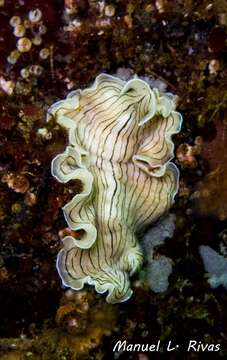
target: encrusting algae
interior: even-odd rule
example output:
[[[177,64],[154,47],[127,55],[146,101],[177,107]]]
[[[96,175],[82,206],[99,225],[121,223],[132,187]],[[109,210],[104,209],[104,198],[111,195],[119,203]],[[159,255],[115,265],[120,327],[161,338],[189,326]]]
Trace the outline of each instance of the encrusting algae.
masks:
[[[64,248],[58,253],[57,268],[64,285],[77,290],[82,289],[85,283],[93,285],[98,293],[108,292],[107,301],[111,303],[126,301],[132,294],[129,278],[141,265],[143,256],[136,234],[142,231],[170,208],[178,188],[178,170],[171,160],[173,156],[173,144],[170,137],[180,131],[182,119],[180,114],[175,111],[176,99],[172,94],[159,92],[157,88],[151,89],[145,81],[135,78],[127,82],[103,73],[97,77],[93,86],[84,90],[77,90],[70,93],[67,98],[52,105],[48,112],[48,120],[54,117],[58,123],[67,129],[69,134],[69,144],[64,153],[56,156],[52,162],[52,174],[61,182],[65,183],[71,180],[79,180],[84,187],[63,209],[68,226],[75,231],[83,231],[83,236],[79,239],[67,235],[63,240]]]
[[[166,343],[173,339],[181,346],[192,337],[206,343],[221,343],[221,350],[215,357],[223,357],[226,352],[226,330],[227,317],[223,316],[226,305],[226,289],[222,286],[212,289],[207,281],[203,261],[199,253],[200,245],[208,246],[222,256],[226,256],[227,240],[226,220],[227,216],[226,145],[226,87],[227,69],[226,65],[227,9],[225,0],[211,2],[122,0],[114,1],[73,0],[57,1],[0,1],[1,43],[0,105],[1,109],[0,130],[0,210],[1,232],[0,271],[1,292],[0,297],[1,322],[0,359],[71,360],[77,359],[110,358],[116,340],[125,339],[130,343],[149,343],[159,339]],[[66,290],[60,286],[55,261],[62,239],[67,236],[83,237],[83,231],[73,231],[64,220],[60,208],[83,189],[79,182],[60,183],[50,176],[50,161],[66,147],[66,133],[55,121],[45,122],[45,115],[49,106],[73,89],[84,89],[101,72],[114,73],[125,81],[136,73],[153,87],[178,94],[179,100],[177,107],[185,118],[183,130],[173,138],[176,149],[176,163],[180,171],[180,185],[176,203],[170,213],[176,217],[173,238],[154,249],[152,258],[146,259],[147,248],[143,250],[144,266],[136,276],[130,279],[134,293],[133,299],[118,306],[105,303],[105,297],[98,294],[89,286],[84,287],[93,300],[82,318],[77,310],[83,309],[84,301],[79,306],[76,299],[59,300],[71,293],[81,296],[85,289],[78,291]],[[167,291],[157,294],[149,286],[152,274],[147,270],[152,260],[158,260],[163,257],[171,259],[173,270]],[[20,38],[28,38],[32,43],[29,52],[20,52],[16,46]],[[112,356],[124,359],[128,354],[118,353]],[[132,355],[139,358],[150,355],[139,353]],[[159,220],[151,229],[159,228]],[[198,138],[202,138],[202,144],[197,143]],[[84,257],[88,250],[83,250]],[[97,238],[95,245],[101,241]]]

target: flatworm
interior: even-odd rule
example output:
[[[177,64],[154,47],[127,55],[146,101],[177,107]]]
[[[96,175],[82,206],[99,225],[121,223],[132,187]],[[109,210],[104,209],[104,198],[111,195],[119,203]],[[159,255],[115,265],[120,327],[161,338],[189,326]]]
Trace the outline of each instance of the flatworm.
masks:
[[[182,119],[181,114],[175,111],[176,97],[169,93],[162,93],[157,88],[152,89],[145,81],[135,78],[127,82],[106,74],[100,74],[91,88],[71,92],[66,99],[53,104],[49,109],[47,119],[54,117],[58,124],[67,129],[69,136],[69,144],[64,152],[53,159],[51,168],[53,176],[59,181],[65,183],[71,180],[80,180],[82,184],[82,191],[74,196],[71,201],[64,206],[63,210],[67,224],[74,231],[83,230],[82,239],[77,239],[72,236],[66,236],[63,240],[63,247],[57,256],[57,269],[64,285],[77,290],[82,289],[85,283],[93,285],[98,293],[108,292],[106,301],[113,303],[126,301],[132,294],[129,278],[141,265],[143,256],[137,236],[150,224],[154,222],[170,208],[178,189],[178,170],[172,162],[174,146],[170,137],[180,131]]]

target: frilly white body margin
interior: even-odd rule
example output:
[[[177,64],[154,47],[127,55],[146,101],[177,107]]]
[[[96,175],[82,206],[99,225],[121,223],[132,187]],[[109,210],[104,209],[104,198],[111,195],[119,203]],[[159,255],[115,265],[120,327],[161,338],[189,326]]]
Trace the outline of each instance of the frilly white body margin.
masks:
[[[70,93],[67,98],[52,105],[49,109],[47,118],[54,117],[59,124],[67,129],[69,134],[69,145],[64,152],[53,159],[51,169],[53,175],[59,181],[65,183],[71,180],[80,180],[84,188],[63,208],[67,224],[73,230],[83,230],[83,236],[80,240],[68,235],[63,240],[63,247],[57,257],[57,268],[64,285],[79,290],[87,283],[94,286],[98,293],[108,292],[107,301],[112,303],[126,301],[132,294],[128,277],[137,270],[142,261],[142,252],[135,234],[157,219],[170,208],[178,189],[178,170],[172,162],[174,146],[170,136],[180,131],[182,120],[181,115],[175,111],[175,97],[169,93],[161,93],[156,89],[151,89],[147,83],[137,78],[127,82],[103,73],[97,77],[93,86],[84,90],[77,90]]]

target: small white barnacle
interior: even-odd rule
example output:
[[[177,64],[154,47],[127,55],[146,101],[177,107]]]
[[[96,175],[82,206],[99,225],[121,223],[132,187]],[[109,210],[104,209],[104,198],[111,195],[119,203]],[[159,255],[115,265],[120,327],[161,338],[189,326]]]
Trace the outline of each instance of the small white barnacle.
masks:
[[[33,23],[36,23],[40,21],[42,17],[42,13],[40,9],[36,8],[38,9],[36,9],[29,11],[28,16],[29,20]]]
[[[93,285],[98,293],[107,292],[107,301],[113,303],[125,301],[131,296],[130,277],[142,264],[143,253],[136,235],[170,209],[178,189],[178,170],[172,162],[174,146],[171,137],[180,131],[182,119],[180,114],[175,111],[176,99],[171,93],[162,93],[157,89],[151,89],[148,83],[138,78],[132,79],[127,82],[106,74],[102,74],[97,77],[93,86],[84,90],[77,90],[70,93],[65,100],[59,101],[51,106],[48,111],[47,119],[53,118],[69,132],[69,143],[64,152],[53,159],[51,169],[53,175],[58,181],[65,183],[71,180],[79,180],[82,184],[82,191],[76,194],[63,208],[66,221],[69,227],[74,231],[82,230],[81,238],[77,239],[70,235],[63,238],[63,247],[58,254],[57,269],[64,285],[77,290],[82,289],[85,284]]]
[[[20,53],[18,50],[13,50],[7,58],[8,63],[12,64],[13,65],[17,62],[21,54]]]
[[[47,30],[47,28],[44,24],[40,24],[38,30],[39,34],[42,35],[46,34]]]
[[[21,24],[21,18],[18,16],[15,16],[11,17],[11,18],[9,22],[12,27],[14,27],[20,24]]]
[[[29,52],[32,46],[31,40],[29,38],[23,37],[21,38],[17,41],[17,45],[16,45],[18,50],[20,50],[18,51],[22,53],[26,52]]]
[[[42,37],[39,35],[35,35],[33,39],[32,38],[32,43],[36,46],[38,46],[42,44]]]
[[[14,27],[14,32],[13,32],[16,37],[22,37],[24,36],[26,31],[25,27],[21,24],[17,25]]]
[[[20,70],[20,74],[22,78],[27,79],[29,77],[30,73],[28,66],[27,68],[23,68]]]
[[[40,76],[43,72],[43,67],[39,65],[35,64],[33,66],[32,64],[29,68],[29,72],[34,75],[36,76]]]
[[[43,48],[42,50],[41,48],[39,55],[41,59],[47,59],[50,55],[50,50],[47,48]]]

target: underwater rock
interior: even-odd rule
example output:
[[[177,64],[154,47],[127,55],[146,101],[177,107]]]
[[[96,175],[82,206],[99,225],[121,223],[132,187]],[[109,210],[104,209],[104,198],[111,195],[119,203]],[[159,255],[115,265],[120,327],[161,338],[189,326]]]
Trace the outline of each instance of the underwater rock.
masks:
[[[8,187],[18,193],[26,193],[30,186],[28,179],[22,174],[18,174],[11,173],[3,175],[3,176],[1,180],[3,183],[7,183]]]
[[[168,279],[169,276],[172,272],[172,262],[170,258],[164,256],[160,256],[159,258],[153,260],[150,264],[148,268],[147,280],[151,289],[156,293],[161,293],[167,290],[169,284]]]
[[[122,80],[127,81],[131,78],[132,78],[134,74],[132,69],[130,68],[125,68],[121,67],[123,68],[118,68],[116,72],[116,76]]]
[[[77,358],[83,355],[87,358],[86,355],[100,344],[104,336],[109,336],[116,326],[118,316],[117,307],[104,303],[101,298],[99,299],[87,290],[76,292],[70,289],[65,292],[56,314],[56,322],[61,331],[63,336],[60,341],[60,346],[67,346],[75,356]]]
[[[161,293],[167,290],[169,284],[168,279],[169,276],[172,272],[172,260],[165,256],[154,256],[154,252],[156,247],[163,245],[167,238],[172,238],[175,230],[176,224],[175,226],[176,218],[175,214],[168,214],[166,217],[158,221],[152,228],[148,230],[142,240],[142,244],[146,258],[147,262],[145,269],[145,281],[153,291],[157,293]]]
[[[227,157],[226,153],[227,145],[227,134],[226,119],[216,120],[214,129],[215,135],[212,139],[207,139],[202,142],[201,156],[207,161],[209,167],[209,171],[202,182],[199,182],[193,195],[193,198],[195,202],[195,211],[204,216],[210,216],[215,217],[222,221],[227,218],[227,167],[226,163]]]
[[[210,247],[208,246],[202,245],[199,247],[199,251],[203,261],[204,267],[209,276],[208,281],[208,282],[212,288],[216,288],[221,285],[223,285],[227,290],[227,259],[222,256]]]
[[[201,151],[202,139],[202,138],[198,136],[195,140],[195,145],[193,145],[193,146],[186,143],[183,143],[179,145],[176,151],[176,157],[183,168],[193,168],[197,167],[198,164],[197,163],[196,155],[199,155]]]
[[[165,82],[159,79],[155,79],[154,77],[150,76],[140,76],[140,79],[144,81],[150,85],[151,87],[156,88],[162,92],[166,91],[167,85]],[[133,78],[136,78],[137,76],[133,70],[134,69],[121,67],[122,68],[118,68],[115,75],[114,75],[122,80],[127,81]]]
[[[144,249],[146,253],[147,254],[157,246],[164,244],[165,239],[168,238],[172,238],[173,234],[175,230],[175,224],[176,218],[175,214],[170,214],[164,218],[160,220],[159,220],[157,224],[147,231],[142,240]]]
[[[56,156],[52,162],[52,174],[58,181],[65,183],[71,180],[81,181],[83,188],[63,209],[68,226],[74,231],[84,231],[80,239],[68,235],[62,240],[64,247],[58,254],[57,268],[64,285],[80,291],[86,283],[94,286],[98,293],[108,292],[107,301],[111,303],[122,302],[131,297],[132,291],[130,287],[129,277],[141,266],[143,256],[136,235],[166,212],[172,204],[178,188],[178,168],[171,162],[174,147],[170,137],[180,131],[182,119],[180,114],[175,111],[176,97],[169,93],[162,93],[157,88],[151,89],[145,81],[136,78],[127,82],[106,74],[102,74],[97,77],[93,86],[84,90],[77,90],[70,93],[67,98],[52,105],[48,112],[47,120],[54,118],[58,124],[66,128],[69,134],[69,144],[64,153]]]

